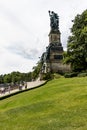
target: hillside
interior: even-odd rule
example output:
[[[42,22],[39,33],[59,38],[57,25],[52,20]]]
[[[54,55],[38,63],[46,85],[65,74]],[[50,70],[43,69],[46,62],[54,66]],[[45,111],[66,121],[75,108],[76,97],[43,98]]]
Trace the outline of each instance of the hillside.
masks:
[[[0,101],[0,130],[87,130],[87,77],[83,77],[85,78],[61,78],[50,81],[45,85],[39,88],[16,95],[6,99]]]

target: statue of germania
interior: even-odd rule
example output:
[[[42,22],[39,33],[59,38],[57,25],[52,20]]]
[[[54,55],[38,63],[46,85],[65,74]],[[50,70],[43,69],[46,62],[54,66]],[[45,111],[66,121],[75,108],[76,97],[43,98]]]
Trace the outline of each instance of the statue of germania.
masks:
[[[47,11],[49,12],[50,20],[50,24],[51,30],[59,30],[59,16],[57,15],[58,14],[52,11]]]

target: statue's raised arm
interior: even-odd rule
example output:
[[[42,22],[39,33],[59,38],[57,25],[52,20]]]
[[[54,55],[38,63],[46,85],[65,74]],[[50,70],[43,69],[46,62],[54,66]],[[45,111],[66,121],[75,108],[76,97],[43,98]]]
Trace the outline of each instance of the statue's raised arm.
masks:
[[[55,14],[53,11],[48,11],[49,13],[50,18],[50,22],[51,30],[59,30],[59,18],[56,12]]]

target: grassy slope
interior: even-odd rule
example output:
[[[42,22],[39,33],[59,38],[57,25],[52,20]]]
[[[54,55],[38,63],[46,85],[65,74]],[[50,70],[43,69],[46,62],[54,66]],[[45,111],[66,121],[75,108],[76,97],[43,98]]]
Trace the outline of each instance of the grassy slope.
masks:
[[[30,91],[19,94],[1,101],[0,102],[0,130],[87,130],[87,77],[83,78],[72,78],[68,79],[62,78],[53,80],[48,82],[47,84],[40,88]]]

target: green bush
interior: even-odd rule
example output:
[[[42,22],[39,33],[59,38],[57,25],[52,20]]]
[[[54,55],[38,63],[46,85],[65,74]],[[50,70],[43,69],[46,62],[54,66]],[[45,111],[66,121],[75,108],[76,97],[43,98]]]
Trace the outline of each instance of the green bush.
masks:
[[[76,76],[80,77],[84,77],[87,76],[87,73],[83,72],[85,73],[80,73]]]
[[[76,77],[78,74],[77,72],[72,72],[70,73],[65,73],[64,76],[66,78]]]
[[[50,72],[48,73],[43,74],[43,80],[49,80],[53,79],[53,76]]]
[[[56,73],[52,74],[53,78],[56,79],[60,78],[62,76],[60,74]]]

